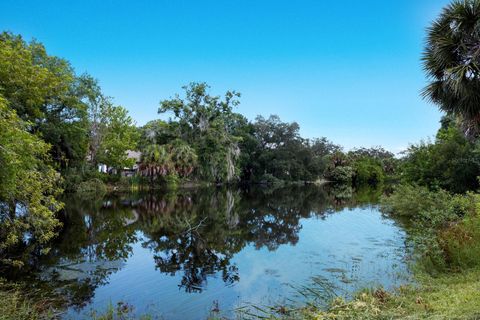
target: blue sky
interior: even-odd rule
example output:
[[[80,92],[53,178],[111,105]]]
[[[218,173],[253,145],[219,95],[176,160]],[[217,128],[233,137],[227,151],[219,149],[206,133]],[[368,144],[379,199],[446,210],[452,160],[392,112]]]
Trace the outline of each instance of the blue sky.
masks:
[[[420,60],[426,28],[448,2],[443,0],[405,0],[283,1],[279,0],[155,1],[41,1],[3,0],[0,7],[0,29],[22,34],[27,39],[34,37],[45,44],[49,53],[68,59],[78,73],[87,72],[98,78],[106,94],[115,98],[115,102],[126,107],[139,125],[157,117],[158,102],[180,92],[181,86],[193,81],[206,81],[211,85],[213,94],[221,94],[229,88],[242,92],[242,104],[235,110],[252,119],[257,115],[277,114],[285,121],[298,121],[304,137],[326,137],[346,147],[381,145],[396,152],[421,139],[433,136],[439,126],[440,115],[436,107],[422,100],[419,94],[426,82]]]

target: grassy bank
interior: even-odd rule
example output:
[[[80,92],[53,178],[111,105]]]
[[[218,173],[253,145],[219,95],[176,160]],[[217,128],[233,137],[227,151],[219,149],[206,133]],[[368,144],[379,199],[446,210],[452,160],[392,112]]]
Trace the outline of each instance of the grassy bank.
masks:
[[[320,310],[313,306],[307,307],[286,316],[293,319],[480,319],[480,269],[473,269],[465,272],[444,274],[434,277],[423,273],[417,277],[419,283],[415,286],[411,285],[400,287],[394,292],[387,292],[381,289],[361,291],[352,301],[347,302],[341,299],[334,300],[326,310]]]

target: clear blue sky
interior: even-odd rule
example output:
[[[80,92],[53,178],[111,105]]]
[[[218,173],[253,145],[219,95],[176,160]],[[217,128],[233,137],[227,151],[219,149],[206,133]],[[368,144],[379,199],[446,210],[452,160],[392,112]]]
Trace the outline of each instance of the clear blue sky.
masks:
[[[310,137],[324,136],[347,147],[381,145],[396,152],[412,143],[434,135],[439,125],[440,114],[435,107],[422,100],[419,94],[426,82],[420,60],[426,28],[448,1],[442,0],[377,0],[311,1],[251,0],[183,1],[179,0],[147,1],[40,1],[3,0],[0,7],[0,29],[22,34],[27,39],[34,37],[45,44],[50,53],[69,59],[78,73],[87,72],[98,78],[106,94],[114,97],[116,103],[126,107],[139,125],[157,117],[158,102],[180,91],[181,86],[192,81],[207,81],[212,87],[212,93],[222,93],[229,88],[242,92],[242,104],[235,110],[252,119],[257,115],[277,114],[285,121],[298,121],[303,136]]]

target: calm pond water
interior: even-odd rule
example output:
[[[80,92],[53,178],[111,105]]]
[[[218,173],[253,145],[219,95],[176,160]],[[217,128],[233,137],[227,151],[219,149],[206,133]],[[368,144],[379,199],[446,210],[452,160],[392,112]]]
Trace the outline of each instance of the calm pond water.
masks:
[[[71,198],[66,200],[65,229],[49,255],[37,263],[32,282],[41,291],[60,296],[68,308],[63,318],[67,319],[88,318],[92,309],[105,310],[108,304],[121,301],[133,306],[137,315],[149,313],[164,319],[204,319],[214,310],[219,309],[222,316],[232,316],[234,309],[252,304],[263,306],[290,305],[314,298],[326,301],[337,295],[347,296],[362,287],[382,285],[387,288],[403,283],[408,275],[405,258],[405,233],[399,224],[380,213],[374,203],[379,193],[369,189],[352,195],[351,190],[329,190],[312,186],[269,190],[229,190],[225,189],[187,190],[170,193],[131,194],[88,201]]]

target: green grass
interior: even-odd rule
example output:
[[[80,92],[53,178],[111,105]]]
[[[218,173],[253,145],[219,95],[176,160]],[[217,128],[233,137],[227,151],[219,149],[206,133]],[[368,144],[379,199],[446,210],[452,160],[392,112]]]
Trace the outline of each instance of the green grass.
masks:
[[[341,299],[334,300],[325,311],[319,310],[311,306],[294,312],[286,317],[292,319],[480,319],[480,269],[474,269],[460,273],[454,273],[444,274],[435,278],[425,274],[418,276],[419,284],[415,286],[411,285],[401,287],[391,294],[381,289],[373,290],[365,290],[361,292],[351,301],[347,302]]]
[[[115,307],[111,302],[107,307],[106,311],[102,313],[98,313],[97,311],[93,311],[90,315],[92,320],[133,320],[137,319],[142,320],[149,320],[154,319],[150,315],[146,315],[136,316],[133,311],[133,306],[123,302],[118,302]]]
[[[27,320],[54,319],[56,315],[53,308],[52,308],[47,300],[33,302],[25,293],[25,291],[19,285],[6,282],[0,278],[0,320]]]

